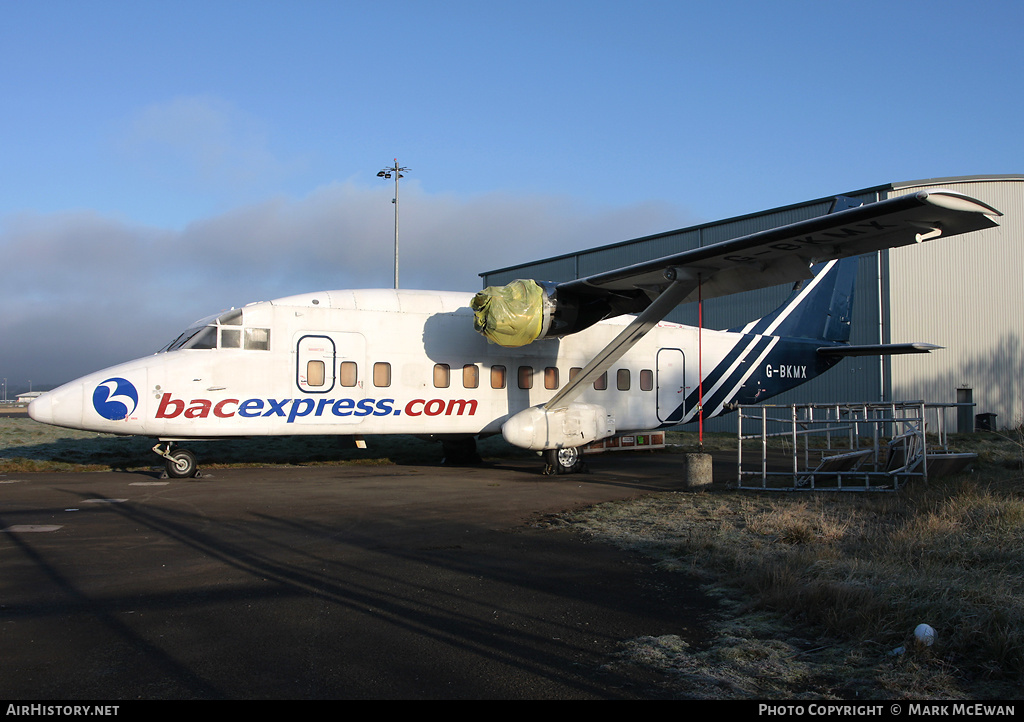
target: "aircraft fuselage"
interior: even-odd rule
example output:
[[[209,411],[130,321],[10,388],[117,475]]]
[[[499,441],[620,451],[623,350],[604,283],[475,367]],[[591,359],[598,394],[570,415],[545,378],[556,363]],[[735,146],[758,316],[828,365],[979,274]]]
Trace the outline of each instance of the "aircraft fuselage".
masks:
[[[322,292],[252,304],[205,325],[206,342],[155,354],[91,374],[45,394],[30,407],[33,418],[47,423],[102,432],[177,440],[270,435],[487,434],[500,432],[504,423],[517,412],[544,403],[620,331],[630,317],[608,320],[574,335],[511,349],[492,344],[474,331],[469,302],[473,294],[423,291],[360,290]],[[582,392],[577,401],[605,409],[617,434],[670,426],[693,420],[698,412],[698,369],[703,369],[705,418],[728,410],[728,404],[761,401],[820,373],[833,363],[815,353],[821,342],[706,330],[663,321],[623,356],[600,381]]]

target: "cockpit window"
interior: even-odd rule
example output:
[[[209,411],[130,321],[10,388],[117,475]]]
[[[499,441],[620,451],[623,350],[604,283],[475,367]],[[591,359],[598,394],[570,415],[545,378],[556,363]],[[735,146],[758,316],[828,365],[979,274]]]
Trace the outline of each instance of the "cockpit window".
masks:
[[[195,326],[189,328],[164,348],[161,352],[167,352],[176,350],[187,347],[190,341],[207,327],[199,326]]]
[[[195,334],[182,346],[183,348],[204,349],[217,348],[217,328],[214,326],[208,326],[201,329]]]
[[[161,353],[184,349],[228,349],[269,350],[270,328],[248,328],[243,326],[243,309],[233,309],[218,316],[212,316],[197,322],[160,351]]]
[[[250,350],[269,350],[269,340],[270,330],[265,328],[245,328],[245,349]]]
[[[217,323],[220,325],[227,325],[242,326],[242,309],[234,309],[223,314],[218,318]]]
[[[221,328],[220,333],[220,348],[241,348],[241,328]]]
[[[164,353],[178,348],[185,338],[185,334],[182,334],[174,340],[159,350],[158,353]]]

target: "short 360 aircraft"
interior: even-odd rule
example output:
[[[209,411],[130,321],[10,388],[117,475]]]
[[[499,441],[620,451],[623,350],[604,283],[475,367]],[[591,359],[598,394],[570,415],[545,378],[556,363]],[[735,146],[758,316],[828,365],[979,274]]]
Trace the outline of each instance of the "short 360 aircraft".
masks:
[[[677,425],[727,412],[737,404],[757,403],[819,375],[847,355],[925,352],[934,347],[922,344],[849,346],[851,296],[857,255],[993,227],[1000,212],[979,201],[948,190],[933,190],[843,209],[839,198],[831,214],[580,279],[557,283],[522,281],[476,293],[391,290],[326,291],[255,303],[198,321],[158,353],[90,374],[42,395],[29,405],[31,418],[53,425],[159,439],[153,450],[166,459],[167,475],[181,479],[197,475],[196,455],[177,445],[186,440],[269,435],[421,435],[445,441],[447,453],[466,443],[473,454],[476,437],[501,433],[510,444],[544,453],[548,472],[568,473],[580,468],[581,446],[604,438]],[[774,312],[741,328],[714,332],[662,321],[680,303],[798,281],[791,299]]]

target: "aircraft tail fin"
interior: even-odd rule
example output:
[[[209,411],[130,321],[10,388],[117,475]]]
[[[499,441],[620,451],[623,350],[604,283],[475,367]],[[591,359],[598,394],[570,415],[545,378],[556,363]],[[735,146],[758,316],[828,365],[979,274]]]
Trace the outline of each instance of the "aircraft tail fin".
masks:
[[[848,343],[850,338],[850,327],[854,288],[858,265],[857,256],[812,266],[813,279],[802,281],[795,286],[792,294],[786,302],[772,313],[740,329],[745,332],[801,338],[811,338],[829,342]],[[829,213],[859,206],[863,202],[844,196],[836,196]]]
[[[785,303],[773,312],[742,328],[733,330],[757,334],[816,339],[824,341],[844,343],[849,342],[854,285],[856,278],[858,261],[855,256],[818,265],[812,268],[814,278],[796,285],[792,294]]]

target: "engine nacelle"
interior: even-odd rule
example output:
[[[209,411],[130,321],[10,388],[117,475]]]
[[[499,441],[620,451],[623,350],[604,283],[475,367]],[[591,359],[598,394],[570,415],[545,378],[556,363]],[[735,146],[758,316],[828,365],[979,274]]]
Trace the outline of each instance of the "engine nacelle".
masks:
[[[502,425],[502,436],[510,443],[518,447],[536,450],[579,447],[598,440],[612,436],[616,433],[615,418],[604,407],[594,404],[572,403],[565,407],[549,410],[538,407],[532,407],[515,414]]]
[[[613,301],[603,295],[581,296],[557,290],[557,284],[526,279],[514,281],[502,287],[491,286],[477,293],[471,303],[475,329],[494,343],[506,347],[521,347],[541,338],[558,337],[578,332],[611,315],[640,311],[646,304],[646,299],[638,304],[635,299],[623,296]]]

